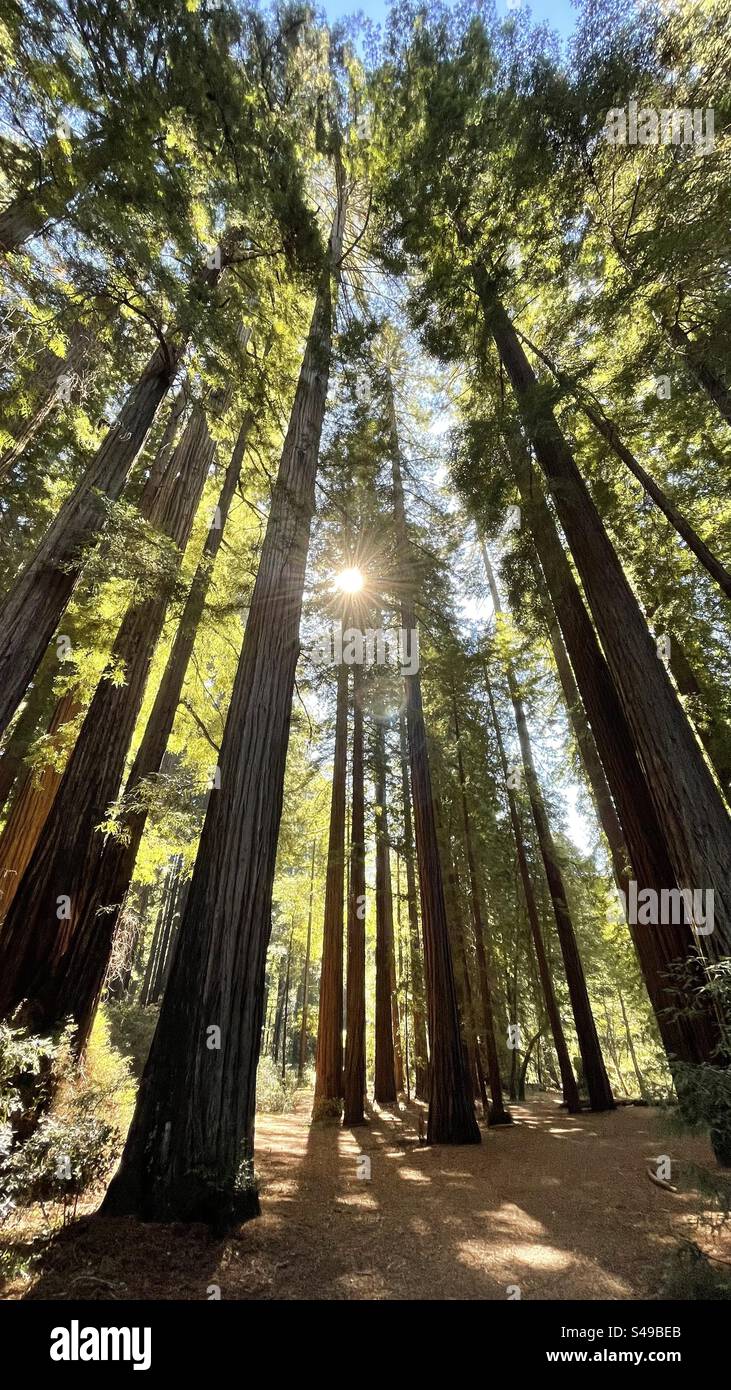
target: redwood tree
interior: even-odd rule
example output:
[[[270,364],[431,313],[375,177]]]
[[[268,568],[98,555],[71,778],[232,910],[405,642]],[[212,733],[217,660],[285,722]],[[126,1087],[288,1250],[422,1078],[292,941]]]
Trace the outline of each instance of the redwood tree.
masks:
[[[470,899],[482,1012],[482,1026],[481,1031],[486,1051],[491,1100],[490,1124],[510,1123],[511,1117],[505,1106],[495,1030],[495,1020],[484,935],[484,928],[476,861],[467,796],[464,762],[460,740],[460,726],[454,689],[451,696],[457,755],[457,764],[462,816],[462,821],[470,887]]]
[[[364,1102],[366,1087],[365,1031],[366,1027],[365,978],[366,953],[365,944],[366,889],[365,866],[363,688],[362,669],[356,664],[354,671],[350,864],[348,894],[347,945],[346,1039],[344,1073],[344,1103],[343,1122],[347,1127],[365,1123]]]
[[[316,1074],[313,1119],[319,1120],[341,1115],[343,1091],[342,1065],[343,993],[343,927],[348,705],[348,666],[341,662],[338,668],[336,706],[335,740],[326,880],[316,1062]]]
[[[589,998],[560,863],[534,764],[532,748],[524,706],[510,658],[504,663],[515,717],[527,790],[551,898],[564,965],[590,1103],[593,1110],[612,1109],[614,1103]],[[500,598],[486,548],[483,543],[482,552],[496,616],[501,612]]]
[[[344,243],[346,184],[336,135],[335,152],[337,206],[273,496],[220,755],[220,788],[210,800],[173,965],[122,1160],[105,1202],[107,1212],[134,1212],[148,1219],[203,1219],[220,1226],[258,1214],[259,1204],[252,1169],[256,1071],[260,1046],[266,955],[271,926],[271,901],[297,656],[300,615],[321,432],[329,375],[333,326],[333,282],[339,283]]]
[[[484,677],[506,793],[518,864],[542,991],[559,1066],[564,1101],[570,1114],[580,1111],[580,1096],[571,1062],[555,991],[554,982],[541,928],[534,883],[529,867],[518,801],[510,781],[508,764],[490,680],[485,668]]]
[[[383,723],[376,717],[374,731],[373,771],[375,792],[376,838],[376,945],[375,956],[376,980],[374,1097],[377,1102],[391,1105],[397,1100],[392,1008],[393,976],[393,912],[387,799],[385,739]]]
[[[80,730],[45,825],[0,934],[1,973],[0,1008],[6,1014],[24,999],[27,1015],[40,1030],[50,1028],[69,1015],[77,1022],[76,1043],[80,1049],[86,1042],[108,959],[108,950],[102,953],[101,971],[98,950],[99,929],[95,883],[104,843],[99,827],[120,787],[125,761],[143,699],[150,664],[167,609],[168,595],[164,584],[150,595],[131,601],[112,648],[112,667],[123,666],[126,680],[122,685],[103,675]],[[150,518],[173,543],[175,568],[180,563],[214,451],[201,407],[196,408],[166,471],[175,475],[175,488],[165,493],[164,478],[149,505]]]
[[[435,1143],[479,1143],[481,1137],[474,1111],[468,1067],[461,1036],[453,965],[450,947],[423,710],[419,672],[405,677],[408,739],[420,891],[430,1049],[428,1141]],[[417,633],[413,574],[404,500],[400,448],[392,385],[389,376],[387,394],[393,491],[394,524],[402,578],[401,627],[413,636]]]
[[[482,265],[474,267],[474,280],[487,325],[512,385],[524,425],[544,473],[583,585],[621,704],[646,773],[648,784],[679,885],[714,891],[715,925],[709,948],[717,954],[731,951],[731,819],[657,651],[643,614],[567,442],[539,385],[493,280]],[[695,808],[692,816],[687,815],[687,806]]]

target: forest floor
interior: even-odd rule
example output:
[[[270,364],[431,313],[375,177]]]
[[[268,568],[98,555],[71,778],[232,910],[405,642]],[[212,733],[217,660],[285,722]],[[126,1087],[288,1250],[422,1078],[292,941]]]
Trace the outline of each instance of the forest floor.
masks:
[[[518,1285],[523,1298],[566,1300],[585,1298],[654,1298],[668,1258],[684,1237],[717,1255],[730,1257],[698,1222],[701,1201],[696,1193],[661,1189],[647,1177],[647,1167],[661,1153],[672,1155],[674,1175],[693,1163],[712,1164],[710,1148],[701,1138],[669,1136],[658,1111],[625,1106],[610,1114],[567,1116],[555,1097],[544,1096],[513,1107],[516,1124],[488,1131],[479,1147],[431,1148],[419,1145],[417,1105],[370,1109],[368,1125],[355,1131],[309,1123],[311,1093],[299,1092],[294,1113],[257,1116],[257,1159],[263,1215],[222,1240],[212,1240],[203,1227],[143,1225],[129,1219],[100,1219],[86,1207],[80,1218],[50,1239],[39,1262],[5,1286],[5,1298],[208,1299],[218,1284],[223,1299],[507,1299],[509,1285]],[[362,1154],[370,1158],[370,1180],[358,1178]]]

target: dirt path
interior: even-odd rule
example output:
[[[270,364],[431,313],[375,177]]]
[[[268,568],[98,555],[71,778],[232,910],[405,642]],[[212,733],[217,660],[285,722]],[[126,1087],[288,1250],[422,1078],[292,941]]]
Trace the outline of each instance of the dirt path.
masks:
[[[568,1117],[553,1097],[515,1107],[516,1125],[488,1132],[479,1148],[428,1148],[418,1145],[415,1108],[372,1111],[369,1126],[355,1131],[309,1124],[310,1096],[301,1094],[295,1114],[257,1117],[257,1166],[261,1181],[263,1216],[224,1241],[211,1241],[202,1227],[144,1226],[129,1220],[84,1219],[54,1239],[32,1288],[17,1281],[5,1297],[210,1298],[215,1284],[226,1299],[506,1299],[509,1284],[519,1286],[523,1298],[555,1299],[653,1297],[660,1267],[678,1235],[696,1236],[694,1198],[658,1189],[645,1174],[650,1159],[663,1152],[680,1161],[711,1161],[705,1141],[667,1136],[653,1110],[625,1107],[612,1114]],[[370,1160],[370,1181],[357,1177],[362,1155]]]

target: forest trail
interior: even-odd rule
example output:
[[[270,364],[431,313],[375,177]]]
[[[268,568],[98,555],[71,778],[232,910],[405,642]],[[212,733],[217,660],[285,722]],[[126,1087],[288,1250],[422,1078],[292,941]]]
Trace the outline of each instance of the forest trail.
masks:
[[[567,1116],[553,1095],[512,1107],[516,1124],[484,1133],[480,1147],[424,1148],[418,1142],[418,1107],[370,1108],[368,1125],[354,1132],[329,1125],[310,1127],[311,1093],[300,1092],[294,1113],[257,1116],[257,1163],[264,1214],[223,1241],[211,1241],[203,1227],[141,1225],[131,1220],[85,1219],[54,1239],[33,1288],[11,1288],[5,1297],[207,1299],[218,1284],[222,1299],[506,1299],[508,1285],[519,1285],[523,1299],[653,1298],[668,1255],[682,1235],[706,1244],[696,1225],[698,1197],[659,1189],[645,1175],[649,1161],[664,1152],[678,1165],[710,1160],[706,1140],[667,1135],[657,1110],[625,1106],[610,1114]],[[359,1155],[370,1158],[370,1181],[358,1178]]]

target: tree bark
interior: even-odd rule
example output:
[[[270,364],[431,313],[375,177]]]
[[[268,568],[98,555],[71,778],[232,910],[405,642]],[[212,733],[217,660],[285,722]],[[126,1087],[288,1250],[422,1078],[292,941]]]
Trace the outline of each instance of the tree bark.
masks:
[[[298,1069],[298,1083],[302,1082],[307,1057],[309,990],[309,980],[314,893],[314,884],[317,840],[313,838],[311,863],[306,947],[303,982],[303,996],[299,1046]]]
[[[727,598],[731,598],[731,574],[698,534],[687,519],[645,469],[622,439],[616,424],[607,417],[598,402],[594,400],[567,374],[560,369],[545,352],[520,333],[521,338],[549,369],[560,384],[569,390],[583,413],[601,436],[610,446],[615,455],[630,471]]]
[[[93,880],[88,883],[83,907],[78,911],[77,932],[85,938],[83,969],[88,982],[88,1002],[83,1011],[85,1018],[91,1012],[106,970],[119,917],[123,909],[147,819],[147,808],[139,799],[145,783],[159,774],[176,714],[224,530],[241,471],[252,415],[246,412],[226,471],[214,517],[187,597],[176,635],[135,759],[126,782],[117,832],[105,838],[99,853]],[[210,453],[202,420],[191,421],[191,432],[203,450],[201,464],[203,468]],[[173,506],[173,493],[165,491],[155,505],[157,509],[167,502],[168,515]],[[171,460],[170,471],[178,477],[178,466]],[[152,640],[154,630],[150,627],[147,637]],[[74,955],[76,966],[80,965],[79,954]]]
[[[106,971],[112,938],[97,922],[96,878],[105,842],[98,828],[118,792],[128,750],[142,703],[152,657],[164,620],[169,595],[164,591],[129,605],[114,643],[111,662],[126,672],[123,686],[103,676],[97,688],[65,770],[42,835],[31,858],[0,936],[0,1010],[8,1013],[23,999],[28,1020],[42,1032],[70,1015],[76,1023],[75,1044],[82,1051],[88,1037]],[[150,500],[151,519],[174,544],[181,560],[214,451],[201,408],[196,409],[170,465],[179,483],[160,515]]]
[[[291,972],[292,950],[294,927],[294,922],[292,922],[288,948],[284,992],[283,1036],[282,1045],[282,1066],[281,1070],[282,1080],[284,1081],[286,1077],[286,1052],[288,1017]]]
[[[375,795],[376,835],[376,949],[375,954],[376,976],[375,1063],[374,1100],[380,1104],[394,1104],[397,1098],[392,1009],[393,974],[393,914],[387,803],[385,743],[383,725],[376,719],[374,733],[374,759],[373,764]]]
[[[142,1004],[147,1005],[156,1003],[160,996],[164,967],[177,900],[180,881],[181,857],[176,854],[169,865],[146,968],[141,999]]]
[[[142,1006],[147,1006],[152,1002],[151,995],[152,984],[156,962],[159,953],[165,917],[169,900],[169,882],[172,871],[172,865],[168,871],[166,882],[163,888],[161,900],[159,904],[148,955],[140,995],[140,1002]]]
[[[364,747],[362,695],[363,683],[361,666],[354,665],[350,871],[348,895],[346,1025],[344,1080],[344,1125],[351,1127],[365,1123],[364,1102],[366,1089],[365,920],[366,887],[365,868],[364,777]]]
[[[515,717],[529,799],[550,894],[563,958],[581,1056],[592,1110],[613,1109],[614,1102],[602,1055],[568,903],[568,898],[558,857],[535,768],[525,711],[512,664],[509,659],[506,663],[506,674]],[[484,542],[482,552],[496,616],[501,612],[500,598]]]
[[[622,829],[612,798],[598,751],[579,692],[556,616],[551,604],[537,557],[533,555],[531,559],[534,577],[564,698],[564,702],[593,799],[598,819],[607,840],[616,883],[621,892],[628,892],[630,860]]]
[[[468,1067],[461,1039],[455,982],[444,898],[444,890],[438,846],[419,672],[405,678],[409,753],[422,914],[426,989],[430,1043],[429,1110],[427,1133],[428,1143],[480,1143],[480,1133],[474,1111]],[[404,584],[401,605],[401,626],[412,634],[417,631],[412,568],[404,502],[399,442],[392,387],[388,391],[395,529]]]
[[[463,830],[469,877],[471,910],[482,1010],[482,1034],[485,1047],[491,1100],[490,1121],[492,1125],[511,1123],[511,1116],[505,1106],[495,1030],[495,1022],[491,987],[488,970],[480,894],[467,798],[465,772],[460,737],[460,729],[456,697],[453,689],[452,694],[452,705],[455,735]]]
[[[478,268],[475,279],[487,324],[512,384],[524,425],[545,475],[583,584],[622,706],[647,775],[648,784],[680,886],[714,891],[715,925],[709,947],[718,954],[731,952],[731,820],[654,644],[643,615],[570,450],[539,387],[513,325],[487,276]]]
[[[176,375],[187,342],[179,332],[157,347],[90,465],[64,504],[7,596],[0,617],[0,732],[4,731],[33,676],[70,599],[83,565],[83,552],[103,528],[105,517],[104,497],[114,502],[118,499],[162,401]],[[196,279],[194,288],[211,290],[234,255],[228,244],[219,269],[204,269]]]
[[[396,849],[396,936],[398,952],[398,967],[399,979],[403,985],[404,994],[403,1015],[403,1035],[404,1039],[402,1080],[400,1088],[405,1089],[408,1102],[411,1098],[411,1052],[409,1022],[409,1013],[411,978],[410,969],[403,947],[401,874],[401,857],[400,850]]]
[[[646,1103],[650,1103],[650,1097],[644,1077],[639,1065],[622,994],[619,989],[617,993],[621,1009],[627,1044],[641,1097]]]
[[[18,789],[7,821],[0,838],[0,923],[6,917],[46,821],[62,777],[62,772],[51,763],[38,767],[27,768]],[[81,708],[76,692],[72,690],[62,696],[57,703],[46,734],[52,744],[61,727],[75,719]]]
[[[570,1114],[580,1111],[580,1097],[570,1058],[556,997],[552,974],[543,938],[533,882],[528,863],[517,798],[509,782],[509,769],[491,685],[486,668],[484,676],[508,802],[509,811],[516,848],[516,853],[543,995],[559,1067],[564,1101]]]
[[[340,282],[346,198],[342,165],[337,172],[337,209],[275,487],[220,756],[220,789],[211,796],[173,964],[121,1165],[106,1196],[107,1212],[134,1212],[146,1219],[205,1219],[218,1228],[257,1215],[259,1204],[252,1169],[256,1071],[259,1053],[266,956],[271,924],[271,903],[310,525],[315,503],[315,481],[332,346],[333,297],[330,277]]]
[[[444,849],[444,861],[446,865],[445,884],[445,899],[455,962],[455,980],[464,1044],[469,1057],[473,1096],[481,1102],[484,1117],[488,1120],[490,1107],[477,1034],[476,1018],[467,950],[464,920],[461,905],[461,887],[450,833],[439,818],[439,828]]]
[[[343,1020],[343,919],[348,713],[348,667],[341,662],[337,677],[336,724],[326,885],[316,1061],[316,1075],[313,1117],[315,1121],[340,1116],[343,1091],[343,1059],[342,1042]]]
[[[413,1020],[413,1055],[414,1061],[415,1095],[417,1099],[424,1100],[428,1098],[428,1051],[424,1007],[424,979],[418,918],[416,877],[406,721],[402,713],[399,718],[404,844],[409,934],[409,951]]]
[[[637,884],[658,891],[675,886],[675,876],[666,842],[634,742],[634,738],[596,634],[548,508],[532,477],[527,455],[510,430],[505,431],[505,440],[550,596],[615,805]],[[669,923],[653,930],[629,926],[663,1042],[669,1054],[692,1063],[710,1059],[719,1041],[718,1030],[712,1011],[696,996],[689,1011],[689,1000],[678,979],[679,966],[687,974],[687,963],[697,955],[697,939],[689,925]],[[702,983],[702,971],[698,969],[698,984]]]

